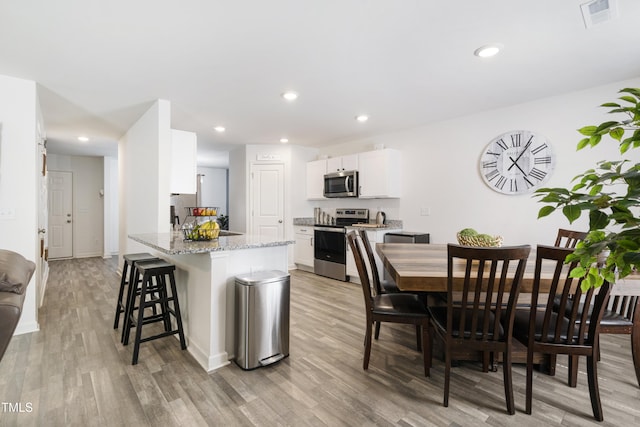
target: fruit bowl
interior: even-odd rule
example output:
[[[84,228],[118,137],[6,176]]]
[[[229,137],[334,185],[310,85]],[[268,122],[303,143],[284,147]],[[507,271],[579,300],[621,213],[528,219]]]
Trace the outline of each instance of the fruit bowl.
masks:
[[[207,241],[219,238],[220,230],[219,226],[216,221],[208,221],[200,224],[194,223],[188,223],[183,226],[182,229],[184,236],[184,241]]]
[[[489,238],[483,236],[477,235],[467,236],[457,233],[457,239],[459,244],[464,246],[485,247],[498,247],[502,246],[503,238],[502,236],[489,236]]]

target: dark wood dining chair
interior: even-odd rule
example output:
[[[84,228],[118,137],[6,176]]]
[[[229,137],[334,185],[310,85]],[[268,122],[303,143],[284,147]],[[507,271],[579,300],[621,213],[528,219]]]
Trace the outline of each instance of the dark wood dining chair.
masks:
[[[605,305],[600,324],[599,334],[629,334],[631,338],[631,348],[636,378],[640,386],[640,296],[636,295],[611,295]],[[576,357],[573,362],[569,371],[568,382],[571,387],[576,387],[577,383],[578,367],[579,363]],[[583,309],[584,305],[580,303],[579,310],[579,314]],[[600,358],[601,346],[599,348],[598,361]],[[559,310],[556,300],[556,305],[555,310]],[[594,307],[590,305],[590,310]],[[570,315],[567,311],[566,315]]]
[[[472,350],[483,354],[483,371],[488,364],[486,359],[493,358],[494,353],[502,353],[505,397],[508,414],[515,414],[511,369],[512,347],[512,331],[515,309],[527,260],[531,249],[529,245],[495,248],[472,247],[448,244],[447,307],[433,306],[428,307],[435,336],[443,341],[445,356],[444,399],[443,405],[448,407],[452,358],[452,353],[462,350]],[[454,268],[464,268],[465,274],[461,284],[454,282]]]
[[[358,234],[354,231],[347,233],[347,238],[354,257],[361,284],[364,298],[366,319],[365,344],[363,367],[364,371],[368,369],[372,344],[372,328],[375,322],[384,322],[416,325],[417,351],[423,351],[424,368],[425,376],[429,375],[431,356],[429,333],[429,316],[426,308],[417,295],[406,293],[392,294],[376,293],[372,292],[372,287],[363,255],[358,242]]]
[[[569,357],[570,372],[579,356],[586,356],[589,390],[594,418],[599,421],[603,421],[603,416],[598,385],[597,368],[600,322],[611,287],[607,281],[597,290],[590,288],[584,293],[581,288],[582,279],[574,279],[569,276],[569,272],[576,264],[564,264],[567,255],[574,251],[570,248],[538,245],[536,253],[535,275],[531,295],[531,305],[528,313],[519,310],[515,315],[514,328],[514,336],[527,346],[526,413],[532,414],[533,374],[533,356],[535,352],[556,355],[563,354]],[[548,263],[554,272],[548,291],[541,291],[541,272]],[[581,303],[585,307],[593,305],[591,310],[580,309]],[[559,305],[555,311],[553,307]]]
[[[569,248],[575,248],[577,243],[585,239],[588,233],[589,232],[584,232],[572,230],[564,229],[559,229],[557,234],[556,239],[554,246],[558,247]]]

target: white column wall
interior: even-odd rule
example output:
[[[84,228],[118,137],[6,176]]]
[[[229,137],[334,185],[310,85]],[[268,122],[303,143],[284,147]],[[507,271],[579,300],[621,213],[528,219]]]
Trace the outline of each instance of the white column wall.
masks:
[[[0,77],[0,209],[3,213],[0,219],[0,248],[10,250],[19,253],[26,258],[37,263],[39,257],[38,212],[39,191],[37,177],[40,172],[36,136],[37,104],[36,83],[31,81],[4,76]],[[35,273],[26,291],[22,315],[15,334],[37,331],[39,328],[37,314],[36,287]]]

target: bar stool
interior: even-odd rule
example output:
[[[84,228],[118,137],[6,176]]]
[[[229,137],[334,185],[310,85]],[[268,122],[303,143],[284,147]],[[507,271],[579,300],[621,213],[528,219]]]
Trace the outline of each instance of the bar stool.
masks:
[[[135,263],[139,261],[155,260],[160,259],[148,253],[135,253],[133,254],[125,254],[123,257],[124,260],[118,298],[116,306],[114,322],[114,329],[117,329],[119,325],[120,314],[128,312],[127,308],[130,301],[128,290],[125,296],[125,289],[129,289],[128,285],[133,282],[134,278],[137,277],[135,266]],[[123,340],[124,334],[124,329],[121,337],[121,341]],[[126,315],[123,320],[126,326]],[[127,279],[127,274],[129,271],[129,276]],[[122,301],[124,296],[126,301]]]
[[[127,346],[131,327],[136,328],[132,361],[132,365],[137,365],[140,343],[172,335],[178,334],[182,351],[186,346],[174,274],[176,266],[163,260],[140,261],[135,264],[138,277],[142,276],[139,292],[130,292],[132,299],[127,313],[128,327],[125,327],[123,344]],[[142,338],[142,325],[163,321],[165,332]],[[161,312],[145,315],[146,309],[156,307],[157,304]],[[171,315],[175,317],[177,328],[172,330]],[[169,296],[167,288],[167,276],[171,292]],[[139,296],[139,299],[136,312],[136,300]],[[172,307],[168,304],[172,302]],[[137,279],[134,283],[138,283]]]

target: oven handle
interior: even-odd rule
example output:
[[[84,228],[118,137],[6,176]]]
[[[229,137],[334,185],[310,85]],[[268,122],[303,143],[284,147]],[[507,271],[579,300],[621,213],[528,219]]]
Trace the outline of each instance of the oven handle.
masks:
[[[346,234],[346,232],[344,228],[322,227],[316,227],[315,226],[314,231],[321,231],[334,232],[339,233]]]

